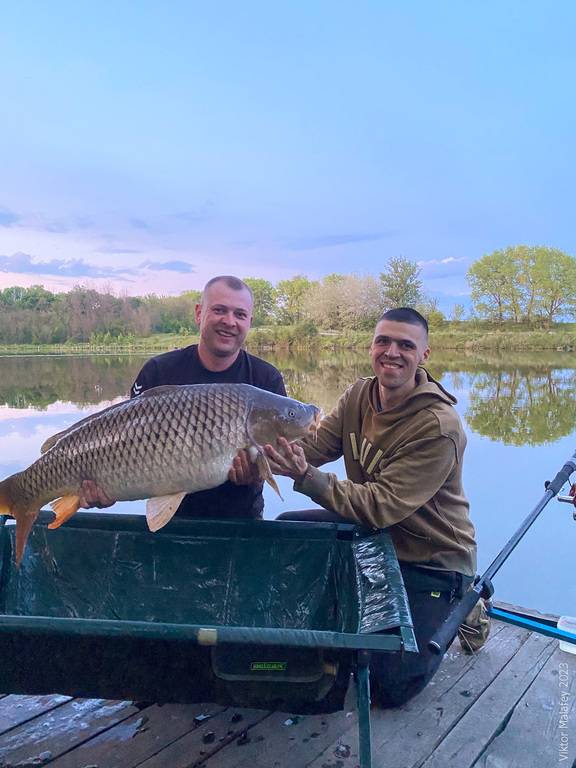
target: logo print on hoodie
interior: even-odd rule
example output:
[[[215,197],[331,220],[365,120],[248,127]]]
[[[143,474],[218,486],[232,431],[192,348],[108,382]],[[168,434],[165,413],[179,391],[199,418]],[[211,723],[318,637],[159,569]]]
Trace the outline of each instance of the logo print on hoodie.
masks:
[[[358,461],[367,474],[371,474],[375,468],[377,463],[383,455],[383,451],[379,449],[376,450],[367,466],[366,467],[366,462],[374,446],[364,437],[359,452],[358,449],[358,445],[356,433],[352,432],[349,435],[352,453],[354,460]]]

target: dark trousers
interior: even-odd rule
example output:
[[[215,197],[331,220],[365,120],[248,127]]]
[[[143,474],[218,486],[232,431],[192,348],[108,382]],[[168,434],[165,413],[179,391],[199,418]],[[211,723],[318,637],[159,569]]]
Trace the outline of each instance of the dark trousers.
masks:
[[[427,645],[433,634],[451,611],[453,600],[461,596],[472,582],[471,578],[452,571],[438,571],[400,562],[401,569],[408,597],[419,653],[396,654],[372,652],[370,664],[371,699],[378,707],[387,708],[400,706],[421,691],[433,677],[442,660],[442,656],[429,651]],[[297,521],[330,522],[349,522],[334,513],[322,508],[282,513],[277,519]]]

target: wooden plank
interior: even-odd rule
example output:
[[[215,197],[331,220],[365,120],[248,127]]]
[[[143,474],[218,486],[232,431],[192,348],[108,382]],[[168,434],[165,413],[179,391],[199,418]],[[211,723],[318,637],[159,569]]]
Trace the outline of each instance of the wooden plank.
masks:
[[[350,719],[347,715],[356,715],[350,710],[329,715],[307,716],[302,717],[278,712],[274,713],[251,729],[248,742],[240,746],[235,742],[227,745],[209,760],[207,768],[247,768],[272,768],[272,766],[304,766],[311,755],[318,755],[327,743],[334,741]]]
[[[519,628],[500,624],[485,647],[474,656],[466,656],[455,643],[448,652],[437,674],[421,693],[402,707],[389,710],[371,709],[372,743],[375,766],[384,765],[388,768],[411,768],[418,765],[431,753],[442,738],[454,725],[527,641],[530,633]],[[302,764],[314,768],[322,768],[326,765],[332,766],[349,753],[350,759],[343,762],[343,766],[355,766],[358,760],[357,717],[355,713],[336,741],[332,742],[319,756]]]
[[[15,727],[57,707],[71,700],[71,697],[59,695],[40,695],[36,696],[16,695],[6,695],[0,698],[0,736]]]
[[[238,754],[252,743],[253,726],[269,719],[270,713],[264,710],[230,709],[226,710],[176,741],[148,760],[140,764],[139,768],[188,768],[213,765],[211,757],[228,745],[233,745]]]
[[[565,653],[557,649],[552,655],[531,686],[515,707],[509,720],[504,722],[502,731],[488,745],[475,764],[475,768],[488,768],[492,766],[505,766],[509,768],[542,768],[549,765],[564,765],[568,767],[576,764],[576,656]]]
[[[160,705],[153,704],[78,746],[52,762],[53,768],[75,768],[86,765],[104,765],[108,768],[130,768],[139,764],[157,753],[187,733],[213,721],[214,717],[225,709],[212,704],[193,704],[189,705],[173,704]],[[211,718],[204,721],[203,716],[207,716]]]
[[[559,617],[558,615],[540,612],[535,609],[527,608],[513,604],[501,601],[494,601],[493,606],[504,611],[520,614],[519,615],[545,623],[556,625]]]
[[[557,642],[533,632],[526,642],[494,681],[473,704],[457,724],[444,738],[432,755],[422,764],[422,768],[465,768],[472,766],[489,744],[504,727],[519,701],[531,685],[554,651]]]
[[[28,761],[33,764],[43,764],[75,747],[79,744],[138,711],[131,702],[121,702],[98,699],[74,699],[14,729],[3,736],[0,746],[0,764],[14,765]]]
[[[344,767],[357,765],[357,718],[355,708],[356,687],[352,685],[347,698],[345,710],[331,715],[299,717],[295,726],[283,727],[288,715],[277,714],[254,728],[251,733],[252,743],[244,748],[241,753],[232,747],[226,747],[208,762],[209,768],[270,768],[274,766],[313,766],[317,768],[337,765],[339,761]],[[390,721],[388,728],[389,735],[395,733],[408,718],[409,724],[405,730],[413,735],[415,728],[432,704],[456,686],[469,669],[476,665],[484,652],[474,657],[463,654],[457,645],[449,651],[434,679],[420,695],[400,710],[384,712],[372,709],[373,742],[376,747],[384,737],[382,730],[383,722]],[[523,630],[511,629],[502,625],[494,634],[491,642],[498,646],[498,637],[507,638],[503,646],[504,663],[509,659],[527,633]],[[492,669],[485,673],[490,681],[497,672]]]

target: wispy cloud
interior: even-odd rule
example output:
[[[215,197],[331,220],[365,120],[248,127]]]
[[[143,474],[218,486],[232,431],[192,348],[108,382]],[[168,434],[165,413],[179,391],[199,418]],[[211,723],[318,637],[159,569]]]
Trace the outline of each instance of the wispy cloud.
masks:
[[[90,264],[80,259],[66,260],[34,261],[29,254],[19,252],[10,256],[0,255],[0,271],[12,273],[46,275],[64,277],[109,278],[126,279],[122,276],[136,274],[135,270],[125,269],[117,269],[110,267],[102,267]]]
[[[148,217],[139,216],[130,218],[129,223],[132,228],[150,233],[155,233],[169,231],[175,228],[181,229],[186,228],[190,225],[194,226],[198,224],[206,221],[211,217],[215,204],[211,201],[206,201],[194,208],[177,212]]]
[[[0,226],[9,227],[15,224],[19,221],[20,217],[16,214],[9,210],[4,208],[0,208]]]
[[[156,262],[148,261],[144,262],[139,266],[142,268],[158,271],[171,271],[186,274],[192,273],[196,271],[194,265],[187,262],[175,260],[176,261],[160,262]]]
[[[395,232],[368,233],[317,236],[286,239],[283,244],[291,250],[299,251],[302,250],[311,250],[335,247],[349,244],[382,240],[394,236]]]
[[[458,262],[466,261],[466,257],[447,257],[442,259],[422,260],[417,262],[417,265],[423,268],[431,266],[440,266],[457,263]]]

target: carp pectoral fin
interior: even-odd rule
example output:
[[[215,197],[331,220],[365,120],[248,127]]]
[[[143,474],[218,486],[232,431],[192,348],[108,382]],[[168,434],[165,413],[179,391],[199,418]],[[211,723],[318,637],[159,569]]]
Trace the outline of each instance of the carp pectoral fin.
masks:
[[[49,529],[56,529],[74,515],[80,507],[80,497],[77,495],[70,495],[61,497],[53,501],[50,505],[56,516],[54,520],[48,526]]]
[[[271,471],[268,460],[263,453],[259,452],[256,458],[256,462],[261,479],[269,483],[269,484],[283,501],[284,501],[276,481]]]
[[[157,531],[167,524],[174,515],[183,499],[186,494],[185,492],[180,492],[175,494],[152,498],[148,499],[146,506],[146,518],[149,529],[153,532]]]

